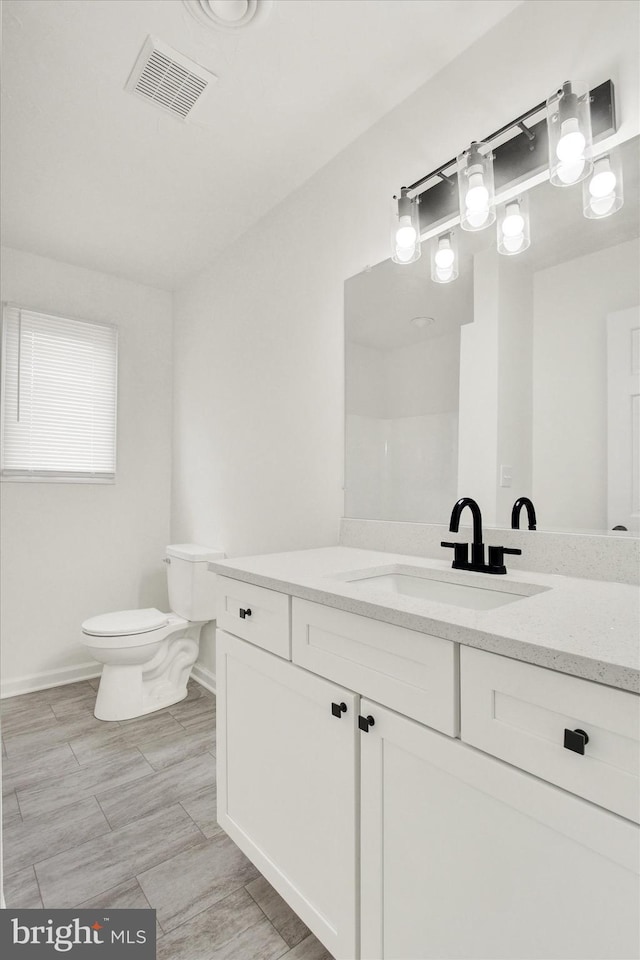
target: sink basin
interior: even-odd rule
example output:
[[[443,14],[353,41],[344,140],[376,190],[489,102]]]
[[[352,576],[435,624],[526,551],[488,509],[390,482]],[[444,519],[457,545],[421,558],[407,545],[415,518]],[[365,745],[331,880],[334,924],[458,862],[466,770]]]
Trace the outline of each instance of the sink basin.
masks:
[[[548,589],[533,585],[509,582],[498,586],[493,579],[486,583],[465,583],[440,571],[419,570],[406,570],[399,566],[383,571],[377,570],[375,574],[362,571],[344,575],[341,579],[367,591],[375,590],[478,610],[488,610],[512,603]]]

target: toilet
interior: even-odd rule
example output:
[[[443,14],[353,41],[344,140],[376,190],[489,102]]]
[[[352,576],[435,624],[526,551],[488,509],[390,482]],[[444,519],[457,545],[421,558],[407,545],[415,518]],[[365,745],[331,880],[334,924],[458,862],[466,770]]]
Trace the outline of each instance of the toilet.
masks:
[[[166,560],[170,614],[151,608],[108,613],[90,618],[82,624],[83,641],[91,656],[103,665],[94,712],[97,719],[108,721],[128,720],[164,708],[185,698],[191,670],[198,657],[200,632],[203,625],[215,618],[215,576],[208,571],[207,562],[225,557],[223,552],[193,544],[180,544],[166,547]]]

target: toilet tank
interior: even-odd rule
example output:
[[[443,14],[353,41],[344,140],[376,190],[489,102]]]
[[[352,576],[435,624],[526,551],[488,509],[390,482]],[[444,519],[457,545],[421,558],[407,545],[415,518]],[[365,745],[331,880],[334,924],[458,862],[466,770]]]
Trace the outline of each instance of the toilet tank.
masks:
[[[208,621],[216,618],[215,599],[215,575],[208,570],[207,562],[224,558],[224,553],[218,549],[204,547],[196,544],[167,545],[166,554],[169,606],[172,612],[189,621]]]

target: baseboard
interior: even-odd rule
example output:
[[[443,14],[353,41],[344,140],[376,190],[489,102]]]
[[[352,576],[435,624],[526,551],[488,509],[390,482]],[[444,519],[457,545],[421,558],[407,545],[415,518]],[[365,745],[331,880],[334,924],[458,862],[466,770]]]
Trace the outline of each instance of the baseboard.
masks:
[[[3,681],[0,685],[0,699],[6,699],[23,694],[68,684],[83,680],[99,677],[101,672],[101,666],[94,661],[57,669]]]
[[[194,679],[213,694],[216,694],[216,678],[215,674],[201,663],[197,662],[192,669],[192,678]]]
[[[0,700],[28,693],[98,677],[102,674],[100,666],[94,662],[91,662],[30,675],[4,681],[0,685]],[[212,693],[216,694],[216,678],[214,673],[200,663],[196,663],[192,670],[192,676],[195,680]]]

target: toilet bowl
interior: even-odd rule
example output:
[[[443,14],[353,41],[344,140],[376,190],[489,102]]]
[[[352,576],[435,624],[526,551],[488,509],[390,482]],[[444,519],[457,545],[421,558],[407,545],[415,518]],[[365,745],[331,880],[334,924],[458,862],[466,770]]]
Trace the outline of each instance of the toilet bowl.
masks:
[[[107,721],[131,719],[164,708],[186,698],[188,679],[199,652],[199,639],[202,626],[215,618],[214,574],[209,573],[207,564],[210,560],[222,558],[224,553],[192,544],[167,546],[166,559],[171,614],[152,608],[122,611],[92,617],[82,624],[83,641],[90,655],[103,665],[94,712],[96,718]]]

